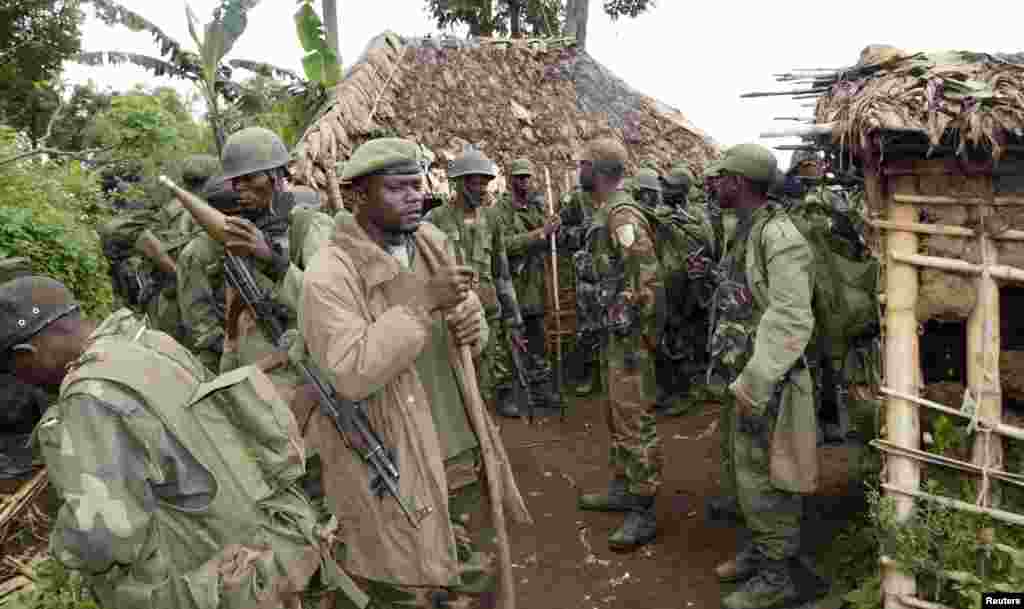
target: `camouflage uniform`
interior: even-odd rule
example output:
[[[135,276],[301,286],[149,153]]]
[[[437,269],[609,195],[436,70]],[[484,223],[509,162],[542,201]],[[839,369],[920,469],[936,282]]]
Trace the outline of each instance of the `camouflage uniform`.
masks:
[[[749,412],[740,414],[737,397],[729,399],[726,407],[733,410],[732,441],[736,488],[742,513],[753,535],[750,544],[732,561],[719,566],[718,575],[726,580],[746,580],[742,587],[722,600],[727,609],[750,609],[795,600],[797,594],[789,573],[789,561],[798,555],[803,493],[813,492],[817,483],[817,456],[815,451],[814,388],[804,355],[815,325],[811,302],[813,252],[803,237],[774,200],[742,217],[733,242],[717,270],[715,295],[716,323],[711,345],[712,373],[717,381],[729,384],[733,396],[741,396]],[[757,145],[741,145],[728,150],[723,159],[709,170],[709,176],[724,172],[745,177],[755,182],[768,183],[775,173],[774,155]]]
[[[64,566],[81,571],[100,604],[109,607],[197,607],[211,599],[223,609],[247,609],[258,605],[258,596],[276,604],[298,593],[321,566],[321,578],[333,586],[345,580],[333,560],[309,502],[292,484],[301,471],[301,443],[295,443],[295,422],[264,427],[255,436],[243,425],[268,414],[288,416],[287,409],[257,371],[216,379],[184,348],[164,333],[150,330],[130,310],[121,309],[99,325],[82,346],[83,353],[67,367],[58,403],[47,411],[37,429],[36,439],[47,466],[50,480],[63,500],[51,531],[50,554]],[[28,339],[9,316],[32,311],[41,318],[29,332],[44,329],[50,321],[75,310],[74,298],[64,286],[48,278],[28,277],[0,286],[0,353]]]

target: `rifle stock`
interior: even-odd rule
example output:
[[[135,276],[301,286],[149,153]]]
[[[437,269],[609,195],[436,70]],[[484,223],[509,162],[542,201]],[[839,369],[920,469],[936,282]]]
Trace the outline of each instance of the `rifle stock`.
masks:
[[[226,242],[226,224],[227,216],[199,197],[177,185],[165,175],[161,175],[157,180],[172,190],[176,197],[189,212],[201,227],[216,240],[221,243]]]

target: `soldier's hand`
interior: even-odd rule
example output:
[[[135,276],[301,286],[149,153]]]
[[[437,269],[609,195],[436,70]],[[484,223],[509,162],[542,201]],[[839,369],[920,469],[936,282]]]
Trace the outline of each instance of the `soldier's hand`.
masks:
[[[484,324],[482,308],[474,305],[472,300],[466,299],[449,311],[447,315],[447,320],[449,328],[452,333],[456,346],[473,346],[480,341]]]
[[[528,348],[528,344],[527,340],[523,334],[521,327],[510,327],[507,331],[510,341],[515,349],[521,353],[526,353]]]
[[[469,294],[474,282],[475,274],[471,267],[461,266],[444,267],[426,282],[422,295],[422,300],[417,302],[432,311],[451,308],[462,302]]]
[[[229,216],[226,220],[225,232],[227,237],[225,247],[235,255],[252,256],[262,260],[271,260],[273,253],[261,230],[249,220],[241,217]]]
[[[561,228],[562,220],[559,215],[555,214],[556,215],[549,216],[546,220],[543,227],[545,239],[551,236],[550,235],[555,233]]]

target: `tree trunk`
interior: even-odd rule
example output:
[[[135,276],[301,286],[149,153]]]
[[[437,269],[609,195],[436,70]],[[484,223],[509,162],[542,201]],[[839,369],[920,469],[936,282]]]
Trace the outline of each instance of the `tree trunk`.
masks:
[[[338,70],[341,71],[342,61],[340,51],[339,21],[337,7],[337,0],[323,0],[324,21],[327,37],[327,41],[329,46],[336,54]]]
[[[522,37],[521,26],[521,11],[522,7],[521,0],[509,0],[510,31],[512,39],[517,39]]]
[[[575,36],[577,43],[577,47],[582,50],[585,48],[587,23],[589,8],[589,0],[567,0],[565,12],[566,14],[566,36]]]

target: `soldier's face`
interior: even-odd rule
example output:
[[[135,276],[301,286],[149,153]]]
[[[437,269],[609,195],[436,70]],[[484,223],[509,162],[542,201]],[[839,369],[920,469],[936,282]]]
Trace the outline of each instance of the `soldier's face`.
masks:
[[[527,175],[516,175],[510,177],[510,183],[511,189],[516,196],[522,198],[527,196],[529,192],[530,180],[531,176]]]
[[[231,180],[233,189],[239,193],[241,208],[245,211],[261,211],[270,206],[273,198],[274,188],[274,181],[264,172],[259,172],[238,177]]]
[[[491,179],[490,176],[479,174],[472,174],[461,177],[463,202],[471,208],[477,207],[483,202],[483,198],[487,190],[487,186]]]
[[[738,176],[728,175],[722,175],[709,178],[708,183],[713,195],[723,209],[730,209],[735,207],[740,193],[739,180]]]
[[[417,230],[422,220],[423,212],[423,180],[421,175],[396,175],[394,176],[371,176],[367,184],[367,192],[368,204],[365,213],[374,224],[383,231],[394,233],[411,233]]]
[[[13,376],[26,383],[37,387],[50,388],[55,388],[60,386],[65,374],[67,358],[62,356],[67,350],[59,342],[60,337],[46,332],[42,332],[34,337],[26,344],[13,351],[13,357],[11,361]]]

